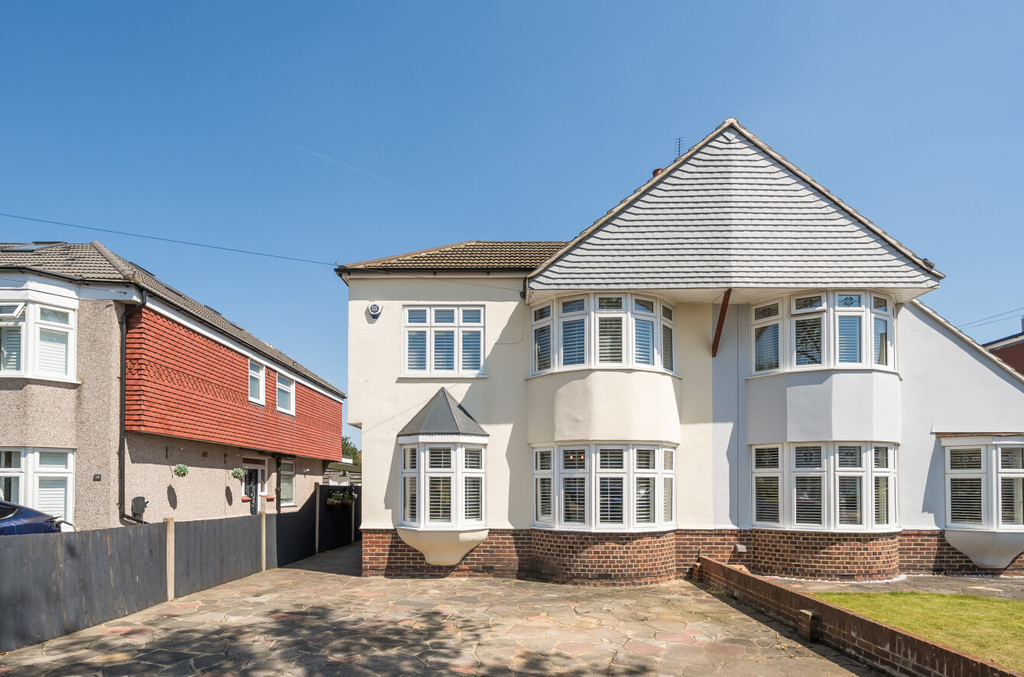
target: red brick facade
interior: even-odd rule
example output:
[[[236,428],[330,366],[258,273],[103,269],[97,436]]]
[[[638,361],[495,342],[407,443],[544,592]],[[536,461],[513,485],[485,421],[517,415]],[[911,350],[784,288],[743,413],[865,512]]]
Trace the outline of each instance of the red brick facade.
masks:
[[[882,580],[909,573],[946,573],[995,575],[1005,572],[1024,574],[1024,555],[1005,570],[980,569],[946,542],[940,531],[910,531],[894,534],[800,532],[758,529],[746,530],[682,530],[642,534],[601,533],[528,529],[490,531],[487,539],[456,566],[429,566],[421,553],[405,543],[393,529],[363,530],[362,569],[365,576],[427,577],[468,576],[530,577],[559,582],[607,585],[640,585],[665,581],[678,576],[689,576],[700,557],[710,557],[724,563],[745,565],[754,573],[774,576],[852,580]]]
[[[328,460],[340,460],[342,452],[342,404],[295,382],[295,416],[276,411],[276,372],[267,367],[265,377],[265,404],[261,406],[248,401],[248,358],[148,308],[129,317],[127,330],[125,430],[143,432]]]

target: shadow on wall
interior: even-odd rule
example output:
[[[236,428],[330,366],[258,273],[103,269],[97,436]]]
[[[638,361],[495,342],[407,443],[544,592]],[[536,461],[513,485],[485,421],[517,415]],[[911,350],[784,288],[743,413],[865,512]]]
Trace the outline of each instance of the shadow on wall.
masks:
[[[178,502],[177,495],[176,491],[172,485],[167,485],[167,498],[168,504],[172,510],[177,508]]]

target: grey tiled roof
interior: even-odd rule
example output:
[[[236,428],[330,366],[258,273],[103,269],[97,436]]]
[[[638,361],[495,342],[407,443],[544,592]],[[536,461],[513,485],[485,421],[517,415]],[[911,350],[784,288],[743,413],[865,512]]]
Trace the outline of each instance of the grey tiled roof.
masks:
[[[26,245],[17,243],[0,244],[0,270],[16,270],[58,277],[80,283],[125,283],[134,285],[171,306],[243,345],[338,396],[345,397],[343,392],[279,350],[259,339],[213,310],[163,282],[147,270],[111,252],[99,242],[83,243],[56,242],[33,251],[10,251]]]
[[[473,270],[531,271],[547,260],[567,244],[563,241],[466,241],[425,250],[339,266],[336,271],[340,274],[352,271]]]
[[[400,432],[398,436],[419,435],[472,435],[487,436],[487,434],[473,418],[451,395],[443,386],[433,397],[412,419]]]

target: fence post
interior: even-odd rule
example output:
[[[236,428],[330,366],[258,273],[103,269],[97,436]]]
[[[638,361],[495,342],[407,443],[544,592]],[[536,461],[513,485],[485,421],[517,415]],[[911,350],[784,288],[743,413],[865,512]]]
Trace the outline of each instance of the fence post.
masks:
[[[267,540],[267,528],[266,511],[264,510],[259,512],[260,526],[261,565],[261,572],[267,570],[266,562]]]
[[[166,532],[166,564],[165,566],[167,578],[167,600],[171,601],[175,599],[175,523],[173,518],[165,518]]]
[[[320,523],[321,503],[321,483],[315,483],[314,488],[313,495],[315,507],[314,538],[314,554],[318,554],[320,552],[319,545]]]

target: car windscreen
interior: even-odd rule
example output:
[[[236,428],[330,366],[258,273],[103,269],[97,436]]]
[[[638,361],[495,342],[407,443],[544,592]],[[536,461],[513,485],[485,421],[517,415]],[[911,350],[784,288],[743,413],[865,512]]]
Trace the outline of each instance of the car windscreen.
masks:
[[[10,517],[16,514],[19,510],[19,508],[15,506],[0,505],[0,520],[8,519]]]

